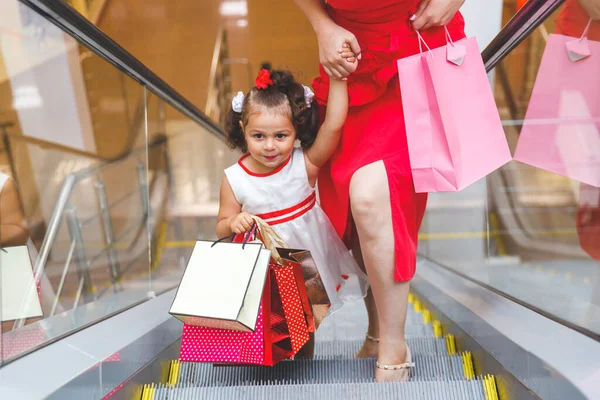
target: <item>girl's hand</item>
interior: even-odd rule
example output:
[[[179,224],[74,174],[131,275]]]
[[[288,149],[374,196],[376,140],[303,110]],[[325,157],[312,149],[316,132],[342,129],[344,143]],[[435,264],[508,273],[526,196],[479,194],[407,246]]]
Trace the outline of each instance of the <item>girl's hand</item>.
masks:
[[[352,33],[341,27],[333,23],[331,23],[319,30],[317,35],[318,37],[320,61],[324,69],[329,76],[338,79],[344,78],[357,69],[357,62],[351,62],[340,56],[343,50],[343,44],[348,43],[352,52],[360,59],[361,50],[356,38]]]
[[[339,49],[338,52],[340,53],[341,57],[345,59],[347,62],[351,63],[355,63],[357,60],[355,53],[351,50],[350,45],[349,43],[345,43],[342,45],[342,49]]]
[[[254,223],[251,214],[246,212],[242,212],[231,218],[229,225],[231,232],[238,234],[242,234],[246,232],[250,231]]]
[[[431,27],[447,25],[452,19],[463,4],[465,0],[422,0],[414,16],[411,18],[412,24],[415,30],[424,30]]]

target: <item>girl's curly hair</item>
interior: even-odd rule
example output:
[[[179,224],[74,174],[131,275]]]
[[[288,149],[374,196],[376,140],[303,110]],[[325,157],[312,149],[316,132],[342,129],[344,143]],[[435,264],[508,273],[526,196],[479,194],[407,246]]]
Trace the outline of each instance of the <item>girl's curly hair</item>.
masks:
[[[264,107],[275,112],[288,116],[296,130],[296,138],[300,141],[302,148],[309,148],[314,142],[318,131],[319,117],[318,103],[313,99],[309,107],[306,103],[303,85],[295,81],[291,72],[284,70],[273,70],[269,74],[273,84],[264,89],[252,88],[249,93],[245,96],[242,111],[238,113],[230,109],[227,115],[225,127],[226,128],[228,145],[233,149],[238,148],[244,152],[248,150],[240,120],[246,127],[250,115],[259,107]]]

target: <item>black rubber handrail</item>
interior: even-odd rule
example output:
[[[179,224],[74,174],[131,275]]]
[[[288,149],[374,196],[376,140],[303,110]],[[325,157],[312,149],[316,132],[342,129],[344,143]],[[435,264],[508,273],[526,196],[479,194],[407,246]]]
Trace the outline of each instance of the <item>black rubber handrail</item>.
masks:
[[[63,1],[51,0],[19,0],[44,18],[72,36],[89,49],[144,86],[182,113],[203,127],[212,134],[225,141],[225,133],[220,127],[190,102],[113,40],[91,23],[75,10]]]
[[[493,40],[485,49],[482,54],[486,71],[489,72],[507,55],[514,49],[551,14],[561,5],[564,3],[564,0],[528,0],[523,6],[503,28]]]

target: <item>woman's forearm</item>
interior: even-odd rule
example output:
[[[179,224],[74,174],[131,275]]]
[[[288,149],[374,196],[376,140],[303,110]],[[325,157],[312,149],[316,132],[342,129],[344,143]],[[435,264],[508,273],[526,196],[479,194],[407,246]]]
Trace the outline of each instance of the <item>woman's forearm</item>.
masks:
[[[314,31],[318,34],[323,28],[333,23],[333,22],[325,10],[325,5],[323,0],[294,0],[297,5],[305,15],[313,27]]]

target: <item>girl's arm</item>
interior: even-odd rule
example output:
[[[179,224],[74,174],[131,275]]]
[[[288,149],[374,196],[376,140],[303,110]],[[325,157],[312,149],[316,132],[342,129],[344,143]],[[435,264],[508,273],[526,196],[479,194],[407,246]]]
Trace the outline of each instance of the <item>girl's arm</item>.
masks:
[[[229,236],[234,233],[240,234],[250,230],[254,222],[250,215],[246,212],[242,212],[242,207],[237,201],[234,195],[234,193],[226,177],[225,177],[222,182],[220,189],[220,205],[217,219],[216,232],[218,237],[221,238]]]
[[[315,141],[311,147],[304,152],[309,181],[312,187],[316,182],[319,169],[328,161],[338,144],[342,128],[346,119],[348,108],[348,93],[346,81],[330,79],[328,102],[325,119],[319,130]]]

